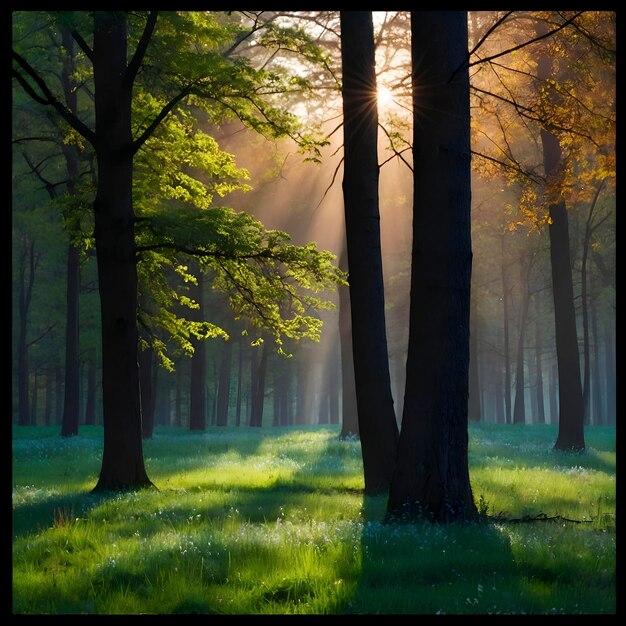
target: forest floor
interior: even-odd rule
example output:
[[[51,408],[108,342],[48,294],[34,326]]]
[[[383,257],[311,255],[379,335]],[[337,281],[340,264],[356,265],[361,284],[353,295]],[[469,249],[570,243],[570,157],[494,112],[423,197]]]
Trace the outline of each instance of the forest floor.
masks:
[[[550,425],[518,426],[470,424],[470,475],[475,502],[486,520],[479,523],[384,525],[386,497],[364,497],[360,446],[357,440],[339,441],[337,427],[215,428],[196,434],[176,428],[159,428],[143,446],[148,474],[158,489],[119,494],[90,494],[98,476],[102,452],[102,427],[81,427],[79,437],[61,439],[58,427],[13,427],[13,532],[12,597],[14,614],[162,614],[185,613],[240,614],[616,614],[616,428],[590,427],[586,429],[587,452],[574,454],[552,451],[557,429]]]

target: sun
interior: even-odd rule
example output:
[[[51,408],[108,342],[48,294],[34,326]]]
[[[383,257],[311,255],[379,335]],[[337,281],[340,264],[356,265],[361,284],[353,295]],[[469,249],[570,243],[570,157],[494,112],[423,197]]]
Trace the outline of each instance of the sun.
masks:
[[[388,87],[383,84],[379,84],[377,88],[377,99],[378,109],[382,111],[388,109],[392,106],[394,98],[392,93]]]

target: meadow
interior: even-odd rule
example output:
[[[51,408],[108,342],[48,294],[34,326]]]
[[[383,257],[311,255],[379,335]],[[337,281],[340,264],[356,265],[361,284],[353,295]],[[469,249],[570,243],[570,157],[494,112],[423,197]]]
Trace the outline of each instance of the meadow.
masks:
[[[384,525],[386,497],[364,497],[360,448],[358,440],[339,441],[337,427],[215,428],[196,434],[183,429],[161,428],[143,445],[148,474],[159,490],[91,495],[101,466],[102,428],[81,426],[79,437],[61,439],[57,427],[13,427],[13,462],[12,597],[14,614],[479,614],[612,614],[616,612],[616,428],[591,427],[586,430],[587,452],[574,454],[552,451],[557,429],[549,425],[518,426],[470,424],[470,474],[475,501],[485,520],[470,524],[435,525],[424,522],[407,525]]]

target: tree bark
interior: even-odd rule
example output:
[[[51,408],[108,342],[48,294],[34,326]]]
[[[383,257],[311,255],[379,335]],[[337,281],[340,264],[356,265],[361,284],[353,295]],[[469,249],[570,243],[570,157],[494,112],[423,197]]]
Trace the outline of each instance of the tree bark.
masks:
[[[206,428],[206,376],[207,372],[206,357],[206,345],[205,340],[194,340],[194,351],[191,361],[190,404],[189,423],[190,430],[204,431]],[[204,318],[204,295],[203,274],[196,268],[196,274],[198,277],[198,283],[192,290],[192,296],[200,308],[194,311],[194,319],[201,322]]]
[[[470,287],[472,260],[471,233],[470,132],[467,11],[449,12],[411,12],[411,34],[414,192],[409,334],[405,399],[397,461],[390,490],[387,512],[390,519],[410,520],[421,516],[442,523],[472,519],[477,516],[469,478],[468,459],[469,326],[470,318]]]
[[[339,299],[339,331],[341,354],[342,406],[342,429],[339,438],[344,438],[359,435],[359,430],[357,410],[352,343],[352,332],[349,288],[341,285],[338,289]],[[344,243],[340,259],[340,267],[343,271],[347,271],[347,251]]]
[[[47,368],[45,376],[46,383],[45,388],[45,395],[44,418],[44,423],[47,427],[51,424],[53,389],[53,380],[52,371]]]
[[[504,256],[505,237],[501,235],[501,271],[502,293],[504,340],[504,391],[505,413],[505,423],[509,424],[512,423],[511,389],[510,346],[509,307],[509,291],[508,278]]]
[[[96,421],[95,417],[96,409],[95,411],[96,397],[96,365],[95,360],[92,358],[87,361],[87,395],[84,425],[95,425]]]
[[[61,431],[63,437],[78,435],[80,402],[79,384],[80,372],[79,347],[79,306],[80,266],[79,250],[71,244],[68,246],[67,261],[66,323],[65,350],[65,367],[64,406]],[[70,162],[68,161],[68,175],[70,168]]]
[[[228,413],[230,397],[231,375],[232,347],[233,347],[232,340],[228,340],[223,343],[220,362],[216,416],[216,426],[226,426],[228,423]]]
[[[606,425],[616,425],[616,375],[615,328],[614,323],[612,319],[607,319],[604,326],[605,360],[606,394]]]
[[[351,311],[353,357],[357,408],[366,494],[384,493],[389,490],[398,444],[398,432],[391,389],[385,321],[383,275],[381,251],[378,190],[379,172],[377,149],[378,131],[374,37],[371,11],[340,11],[341,28],[342,84],[344,125],[344,169],[343,186]]]
[[[479,325],[478,318],[477,309],[474,298],[472,298],[470,317],[470,339],[469,384],[468,418],[472,421],[481,421],[481,411],[479,371],[478,336],[478,329]]]
[[[139,356],[140,392],[142,416],[142,435],[144,439],[152,439],[154,428],[154,418],[156,394],[156,383],[155,379],[156,371],[156,367],[154,361],[154,352],[150,347],[140,351]]]
[[[526,422],[525,413],[525,374],[524,370],[525,364],[524,346],[528,314],[529,302],[529,286],[528,282],[529,266],[525,261],[520,261],[520,284],[521,294],[520,315],[518,327],[518,335],[516,365],[515,385],[516,389],[513,413],[513,424],[523,424]]]
[[[591,310],[591,328],[593,344],[592,392],[593,406],[593,415],[594,423],[598,425],[604,425],[606,422],[602,404],[600,351],[599,346],[600,337],[598,332],[597,313],[597,305],[595,299],[592,299],[590,308]]]
[[[64,406],[61,433],[63,437],[78,435],[80,405],[79,381],[80,377],[79,320],[80,264],[80,252],[71,242],[68,246],[67,261],[66,312]],[[77,92],[73,75],[75,70],[74,53],[74,40],[68,28],[61,27],[62,42],[66,52],[64,56],[61,78],[65,102],[69,110],[75,115],[77,114]],[[76,194],[76,183],[79,177],[79,167],[77,150],[74,145],[62,143],[62,149],[66,164],[68,179],[66,187],[68,193],[71,197]],[[76,228],[76,224],[69,224],[70,232]]]
[[[127,19],[125,13],[94,11],[93,66],[94,70],[98,173],[98,187],[94,204],[96,249],[101,307],[104,447],[101,471],[94,491],[133,489],[152,485],[145,468],[143,456],[140,394],[139,389],[137,321],[137,284],[132,197],[133,156],[131,124],[132,81],[125,80],[127,64]]]
[[[235,426],[239,427],[241,423],[242,394],[243,386],[242,382],[243,368],[243,341],[240,339],[239,345],[238,360],[237,394],[236,403]]]
[[[265,383],[267,370],[268,352],[266,343],[264,343],[261,349],[261,357],[255,370],[255,374],[252,382],[251,403],[250,426],[255,427],[262,427],[262,422],[265,393]]]
[[[536,304],[535,311],[535,366],[536,384],[535,389],[537,413],[536,423],[545,424],[544,388],[543,383],[542,350],[542,342],[543,338],[539,315],[539,308]]]
[[[21,243],[19,274],[19,288],[18,299],[19,321],[18,346],[18,425],[23,426],[28,425],[30,420],[28,387],[29,387],[28,343],[27,345],[28,318],[35,278],[35,271],[37,264],[37,258],[34,241],[27,242],[24,238]]]
[[[559,192],[563,166],[562,155],[559,138],[551,132],[549,121],[541,129],[541,138],[545,175],[548,182],[554,189],[553,198],[549,205],[549,215],[551,222],[548,227],[550,243],[550,252],[552,283],[554,306],[559,396],[559,418],[557,439],[554,445],[554,449],[580,451],[585,449],[584,432],[584,407],[580,371],[580,367],[571,264],[569,229],[566,205]],[[551,58],[544,49],[537,59],[537,77],[542,85],[549,85],[546,81],[553,78]],[[537,36],[547,33],[547,26],[542,22],[537,25]]]

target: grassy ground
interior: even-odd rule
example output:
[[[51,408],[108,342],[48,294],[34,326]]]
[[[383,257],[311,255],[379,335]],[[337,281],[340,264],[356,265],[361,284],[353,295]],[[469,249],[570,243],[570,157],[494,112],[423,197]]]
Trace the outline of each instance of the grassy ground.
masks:
[[[556,453],[551,448],[557,434],[553,426],[472,425],[470,429],[470,474],[478,508],[492,517],[489,523],[442,526],[425,524],[383,526],[385,498],[364,498],[359,442],[337,440],[337,429],[319,427],[262,429],[213,428],[201,435],[178,429],[161,429],[144,445],[148,474],[160,490],[114,495],[90,495],[100,467],[102,430],[83,426],[79,438],[60,439],[57,428],[13,428],[13,613],[165,614],[180,613],[251,614],[429,614],[616,613],[615,572],[616,445],[614,428],[588,428],[586,454]],[[578,524],[561,519],[519,524],[503,520],[539,514],[579,520]]]

